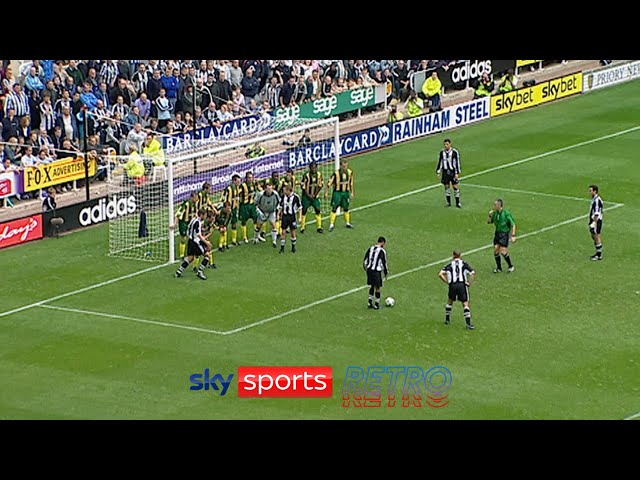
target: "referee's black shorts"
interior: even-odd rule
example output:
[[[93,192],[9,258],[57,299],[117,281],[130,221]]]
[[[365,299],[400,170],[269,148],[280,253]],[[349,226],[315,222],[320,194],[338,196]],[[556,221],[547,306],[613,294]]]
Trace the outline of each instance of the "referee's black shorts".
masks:
[[[383,280],[382,277],[382,272],[377,270],[367,269],[367,285],[374,287],[382,287]]]
[[[191,256],[198,257],[204,255],[205,251],[205,245],[201,244],[195,242],[191,239],[188,240],[187,252],[187,256]]]
[[[458,300],[462,302],[466,302],[469,300],[469,296],[468,287],[465,283],[461,282],[456,282],[449,285],[448,298],[452,301]]]
[[[508,247],[509,243],[509,232],[496,232],[494,236],[493,245],[498,245],[504,247]]]

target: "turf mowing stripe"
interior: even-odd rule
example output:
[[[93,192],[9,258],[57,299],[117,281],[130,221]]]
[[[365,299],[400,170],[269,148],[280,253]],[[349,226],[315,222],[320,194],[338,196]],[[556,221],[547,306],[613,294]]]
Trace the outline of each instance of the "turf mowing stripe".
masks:
[[[564,147],[516,161],[494,167],[460,177],[461,180],[477,176],[524,163],[558,153],[619,136],[638,130],[640,126],[634,127]],[[70,296],[123,280],[169,265],[171,263],[165,263],[104,282],[56,296],[14,309],[0,313],[0,318],[9,315],[51,302],[56,300]],[[426,191],[442,186],[438,183],[400,194],[372,203],[351,209],[351,211],[358,211],[373,207]],[[315,219],[308,222],[308,224],[316,223]],[[623,204],[617,204],[614,206],[619,206]]]
[[[169,265],[169,263],[164,263],[119,277],[92,285],[76,290],[62,294],[37,302],[0,313],[0,317],[6,316],[48,303],[53,301],[71,296],[114,283],[146,273]]]
[[[47,305],[42,304],[37,307],[87,315],[100,316],[108,318],[126,320],[142,323],[151,324],[160,326],[177,328],[194,331],[217,334],[222,334],[226,333],[200,327],[191,326],[166,322],[157,321],[119,315],[72,308],[62,307]]]
[[[224,332],[225,335],[235,333],[276,320],[307,309],[353,293],[361,291],[369,288],[366,284],[341,293],[334,295],[325,298],[259,321],[248,325]],[[519,235],[519,240],[531,236],[532,236],[587,218],[589,215],[582,215],[542,228],[538,230]],[[448,256],[439,260],[426,264],[395,274],[388,276],[387,281],[437,265],[442,265],[452,259]],[[468,255],[494,247],[493,244],[488,244],[462,253]],[[603,210],[610,211],[623,206],[623,204],[617,204]]]
[[[491,190],[500,190],[508,192],[516,193],[529,194],[539,196],[544,196],[554,198],[571,200],[592,202],[590,198],[585,198],[561,195],[538,192],[500,187],[485,185],[464,183],[463,186],[466,187],[471,187],[484,189]],[[623,205],[623,204],[617,202],[607,201],[610,206]]]

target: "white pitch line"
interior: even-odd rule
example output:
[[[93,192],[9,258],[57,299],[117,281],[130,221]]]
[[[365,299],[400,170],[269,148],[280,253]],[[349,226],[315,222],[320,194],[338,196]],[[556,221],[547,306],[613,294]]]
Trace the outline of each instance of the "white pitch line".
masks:
[[[460,177],[462,179],[470,178],[524,163],[558,153],[619,136],[638,130],[640,126],[636,126],[628,129],[623,130],[589,140],[539,154],[512,162],[487,169]],[[171,264],[167,263],[141,270],[131,274],[115,278],[111,280],[70,292],[4,312],[0,312],[0,318],[9,315],[60,299],[123,280]],[[397,195],[365,205],[351,209],[352,212],[374,207],[383,204],[439,187],[441,183],[434,184]],[[307,224],[313,224],[316,220],[312,220]]]
[[[539,196],[544,196],[548,197],[561,199],[591,202],[591,199],[587,198],[576,197],[563,195],[552,194],[548,193],[506,188],[502,187],[485,185],[464,183],[462,187],[471,187],[484,189],[491,190],[500,190],[508,192],[516,193],[529,194]],[[608,201],[607,203],[612,206],[621,205],[625,205],[621,203]]]
[[[318,305],[326,303],[332,300],[369,288],[365,285],[334,295],[330,296],[265,319],[231,330],[224,332],[225,335],[235,333],[282,318]],[[585,218],[589,215],[581,215],[538,230],[519,235],[519,240],[527,237],[536,235],[577,221]],[[442,265],[449,261],[452,257],[448,256],[439,260],[391,275],[387,279],[387,281],[437,265]],[[468,255],[487,249],[492,248],[494,244],[487,244],[462,253]],[[621,203],[616,205],[603,209],[609,211],[623,206]]]
[[[0,317],[6,316],[54,301],[98,288],[146,273],[170,265],[168,261],[167,263],[157,265],[119,277],[92,285],[43,300],[7,311],[3,312],[0,312]]]
[[[630,420],[640,417],[640,412],[637,413],[628,417],[624,418],[624,420]]]
[[[217,331],[205,328],[173,323],[150,320],[114,314],[64,307],[53,306],[41,304],[37,307],[87,315],[99,316],[108,318],[132,321],[136,322],[156,325],[160,326],[176,328],[194,331],[217,334],[223,334],[226,332]]]
[[[236,333],[277,320],[301,311],[314,307],[368,288],[368,286],[364,285],[313,302],[238,328],[226,331],[221,331],[167,322],[158,321],[107,313],[72,308],[47,305],[41,303],[37,305],[38,307],[69,312],[137,322],[173,328],[223,335],[228,335]],[[450,260],[450,255],[443,258],[387,277],[387,281],[437,265],[442,265]],[[582,215],[542,228],[538,230],[520,235],[520,239],[539,234],[547,231],[576,221],[587,217],[587,215]],[[463,254],[468,255],[482,251],[493,247],[492,243],[463,252]],[[622,206],[622,204],[618,204],[605,209],[609,211]]]

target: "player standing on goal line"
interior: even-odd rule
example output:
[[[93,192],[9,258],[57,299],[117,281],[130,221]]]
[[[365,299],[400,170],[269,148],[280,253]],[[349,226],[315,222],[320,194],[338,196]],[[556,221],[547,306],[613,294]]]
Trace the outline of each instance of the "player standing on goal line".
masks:
[[[459,151],[451,146],[451,139],[444,139],[444,148],[440,152],[436,171],[437,175],[441,175],[441,183],[444,185],[447,207],[451,207],[451,186],[453,185],[454,192],[457,208],[461,208],[459,184],[459,175],[461,171],[460,156]]]
[[[469,288],[475,277],[475,271],[469,264],[462,260],[460,251],[454,249],[453,254],[453,260],[447,265],[442,268],[438,275],[441,280],[449,286],[447,303],[445,306],[445,325],[449,325],[453,303],[457,300],[463,303],[465,320],[467,329],[471,330],[476,329],[471,319],[471,313],[469,305]]]
[[[385,278],[388,276],[387,255],[385,248],[386,242],[385,236],[379,236],[377,243],[368,248],[365,254],[363,262],[363,267],[367,275],[367,285],[369,285],[368,308],[379,310],[380,306],[381,290],[383,282],[382,274]]]
[[[211,244],[204,236],[202,230],[202,225],[204,217],[206,213],[205,209],[200,209],[196,217],[192,218],[188,225],[187,233],[188,237],[187,255],[178,269],[175,274],[178,278],[182,277],[185,270],[196,257],[205,256],[196,273],[197,277],[203,280],[207,279],[203,271],[209,263],[210,257]]]
[[[596,184],[589,185],[589,192],[592,198],[589,217],[589,230],[596,249],[595,254],[589,258],[594,261],[602,260],[602,241],[601,234],[603,218],[603,202],[599,194],[599,188]]]

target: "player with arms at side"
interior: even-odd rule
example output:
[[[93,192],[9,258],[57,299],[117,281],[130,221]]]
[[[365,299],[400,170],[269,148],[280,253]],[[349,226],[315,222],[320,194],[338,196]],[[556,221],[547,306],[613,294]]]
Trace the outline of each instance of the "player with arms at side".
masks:
[[[218,212],[214,202],[211,183],[207,182],[204,182],[201,190],[198,194],[198,198],[197,209],[203,208],[206,210],[212,210],[216,216]]]
[[[494,247],[494,257],[496,264],[496,269],[493,270],[494,274],[502,272],[501,260],[500,255],[502,254],[509,267],[507,272],[512,272],[516,269],[512,263],[509,252],[509,234],[511,231],[511,241],[514,242],[518,239],[516,238],[517,227],[514,218],[510,211],[503,207],[503,199],[497,199],[494,203],[495,209],[490,209],[487,223],[495,225],[495,231],[493,243]]]
[[[460,156],[459,151],[451,146],[451,139],[444,139],[444,148],[440,152],[438,162],[436,169],[436,174],[441,176],[441,182],[444,187],[447,207],[451,207],[451,186],[453,185],[457,208],[461,208],[459,184],[459,175],[461,171]]]
[[[271,232],[273,248],[277,248],[277,225],[276,227],[277,212],[281,200],[279,195],[274,189],[272,183],[266,183],[265,190],[257,192],[255,199],[258,216],[255,226],[255,234],[254,243],[265,241],[261,234],[262,224],[269,223],[272,227]]]
[[[266,190],[266,186],[270,183],[273,187],[273,191],[277,193],[280,196],[279,188],[281,181],[280,173],[277,171],[273,171],[270,177],[265,178],[260,182],[261,190]],[[264,222],[264,227],[260,234],[261,240],[265,242],[265,236],[269,231],[270,226],[268,222]],[[276,229],[279,236],[279,226],[276,220]]]
[[[354,179],[353,171],[349,167],[348,161],[342,158],[340,168],[333,173],[328,183],[324,198],[328,199],[329,194],[329,190],[333,187],[332,199],[331,200],[332,211],[330,215],[330,222],[329,231],[331,232],[334,228],[335,221],[337,216],[337,210],[339,206],[344,213],[345,220],[347,228],[353,228],[351,221],[351,213],[349,209],[351,198],[355,198]]]
[[[231,206],[231,213],[230,224],[231,228],[227,230],[227,236],[229,231],[231,232],[231,244],[235,246],[240,245],[237,241],[237,226],[239,215],[240,197],[239,197],[241,178],[239,175],[234,173],[232,176],[232,181],[225,189],[223,193],[222,200],[223,203],[228,202]],[[228,238],[224,241],[226,249],[229,249],[229,245]]]
[[[589,230],[596,249],[595,254],[589,258],[594,261],[602,260],[602,240],[601,235],[603,219],[603,202],[599,194],[599,188],[596,184],[589,185],[589,192],[592,197],[589,218]]]
[[[284,196],[281,197],[279,212],[279,216],[281,227],[281,245],[279,253],[284,253],[286,242],[287,229],[290,229],[291,235],[292,253],[296,253],[296,249],[297,235],[296,236],[298,222],[301,220],[300,217],[302,204],[299,196],[293,191],[293,187],[287,184],[284,188]]]
[[[187,232],[188,225],[190,221],[196,214],[198,210],[197,206],[199,198],[199,195],[197,191],[193,191],[188,199],[182,202],[178,207],[175,214],[175,223],[169,227],[174,231],[177,223],[180,235],[179,250],[179,255],[181,259],[186,255],[188,237]]]
[[[382,274],[386,278],[388,274],[387,254],[385,249],[386,241],[385,237],[379,236],[377,243],[368,248],[363,259],[363,267],[367,275],[367,285],[369,285],[368,308],[379,310],[380,308],[381,289],[383,284],[383,279]]]
[[[202,223],[207,211],[200,209],[195,217],[192,218],[188,225],[187,231],[188,239],[187,255],[179,267],[175,274],[178,278],[182,277],[184,272],[196,257],[205,256],[196,273],[197,277],[203,280],[207,279],[203,271],[209,263],[211,246],[210,242],[205,238],[202,232]]]
[[[469,288],[475,278],[475,270],[466,262],[461,259],[461,253],[455,249],[453,252],[453,259],[448,265],[444,266],[438,274],[439,278],[445,283],[449,285],[447,303],[445,306],[445,325],[449,325],[451,320],[451,313],[454,301],[458,300],[463,303],[465,323],[467,329],[471,330],[476,329],[471,318],[471,311],[469,305]]]
[[[219,212],[215,219],[215,225],[219,232],[220,236],[218,246],[218,251],[224,251],[227,246],[227,231],[231,222],[232,218],[232,211],[231,202],[225,201],[219,209]]]
[[[248,171],[245,175],[245,181],[240,186],[240,216],[243,239],[244,243],[249,243],[247,232],[247,223],[250,218],[253,222],[255,228],[258,216],[255,203],[255,196],[259,189],[259,183],[254,177],[252,172]]]
[[[314,161],[309,164],[309,171],[304,174],[302,181],[302,219],[300,233],[303,234],[306,226],[306,217],[309,207],[313,207],[315,213],[317,229],[317,233],[323,233],[322,224],[322,218],[320,204],[319,194],[324,185],[322,173],[318,171],[317,163]]]

